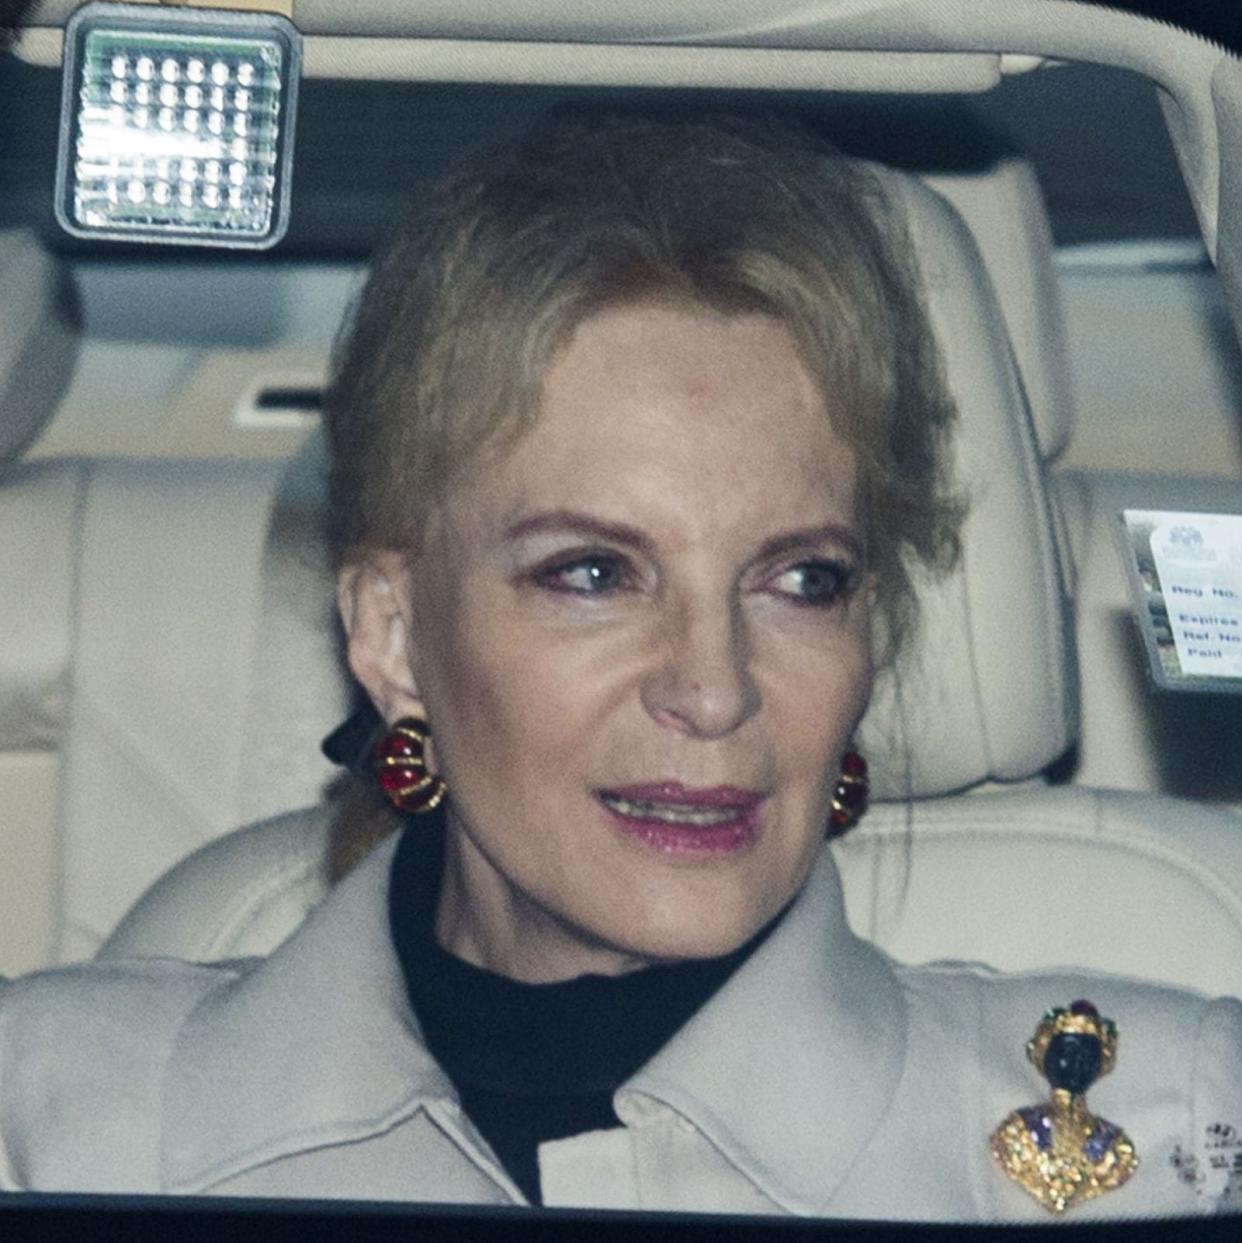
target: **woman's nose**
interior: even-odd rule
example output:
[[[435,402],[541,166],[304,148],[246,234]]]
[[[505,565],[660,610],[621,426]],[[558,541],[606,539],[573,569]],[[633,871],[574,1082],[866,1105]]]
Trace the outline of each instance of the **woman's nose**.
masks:
[[[743,623],[727,610],[710,610],[693,617],[680,617],[665,636],[661,658],[643,683],[642,698],[647,711],[660,724],[692,736],[706,738],[722,737],[742,726],[760,707],[760,694],[751,672],[749,644]]]

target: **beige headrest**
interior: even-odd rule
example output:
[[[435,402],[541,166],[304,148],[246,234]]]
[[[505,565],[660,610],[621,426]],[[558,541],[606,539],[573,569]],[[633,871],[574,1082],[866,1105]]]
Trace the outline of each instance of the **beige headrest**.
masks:
[[[985,169],[923,176],[925,183],[948,200],[965,221],[981,254],[1005,320],[1021,380],[1027,394],[1040,453],[1046,461],[1053,461],[1068,447],[1073,427],[1074,404],[1069,353],[1058,281],[1053,262],[1053,238],[1039,182],[1032,164],[1025,157],[1007,156]]]
[[[0,230],[0,463],[16,458],[38,435],[54,413],[69,383],[77,353],[76,310],[71,287],[61,264],[43,248],[33,233],[23,229]]]
[[[55,750],[62,741],[70,699],[80,507],[84,488],[84,473],[78,464],[40,461],[10,463],[0,474],[0,751]]]
[[[888,173],[884,182],[904,206],[913,247],[920,263],[928,309],[960,416],[955,449],[957,477],[971,508],[964,527],[962,563],[953,574],[920,590],[924,626],[914,646],[880,682],[860,732],[860,742],[871,763],[874,796],[881,799],[935,795],[990,780],[1015,781],[1040,773],[1073,743],[1077,726],[1076,674],[1069,614],[1045,488],[1044,469],[999,307],[974,241],[955,210],[914,178]]]

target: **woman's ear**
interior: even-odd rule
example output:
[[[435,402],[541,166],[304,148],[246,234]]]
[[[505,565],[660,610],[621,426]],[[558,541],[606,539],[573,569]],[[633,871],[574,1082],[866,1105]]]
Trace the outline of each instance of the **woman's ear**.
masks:
[[[401,553],[382,549],[344,567],[338,579],[337,600],[347,638],[348,663],[352,671],[386,721],[391,722],[407,716],[425,717],[426,713],[410,661],[411,601],[409,564]]]

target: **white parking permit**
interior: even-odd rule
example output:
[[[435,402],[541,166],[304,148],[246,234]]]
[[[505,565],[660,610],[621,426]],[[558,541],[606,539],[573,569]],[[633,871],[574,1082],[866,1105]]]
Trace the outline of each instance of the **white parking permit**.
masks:
[[[1157,684],[1167,689],[1242,692],[1242,515],[1138,510],[1125,510],[1122,515],[1125,558],[1138,619]]]

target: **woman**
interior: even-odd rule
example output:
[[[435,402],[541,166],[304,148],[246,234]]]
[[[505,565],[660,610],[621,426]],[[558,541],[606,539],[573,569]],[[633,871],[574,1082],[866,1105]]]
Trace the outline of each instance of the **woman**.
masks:
[[[857,813],[864,768],[849,748],[878,664],[897,651],[915,619],[907,566],[951,561],[958,513],[941,462],[951,411],[893,217],[874,183],[854,166],[764,130],[629,122],[553,124],[454,173],[377,263],[340,356],[328,409],[342,612],[351,666],[383,722],[372,773],[407,819],[405,831],[371,850],[294,938],[261,965],[100,965],[13,984],[0,997],[0,1187],[299,1195],[924,1218],[1026,1217],[1091,1199],[1083,1214],[1202,1211],[1216,1202],[1170,1165],[1196,1147],[1201,1119],[1241,1107],[1242,1007],[1111,980],[995,977],[977,968],[900,969],[848,931],[825,833]],[[1130,1136],[1087,1111],[1082,1090],[1113,1063],[1117,1033],[1090,1004],[1050,1013],[1032,1046],[1052,1088],[1048,1103],[1006,1116],[1036,1090],[1020,1052],[1033,1014],[1088,991],[1106,1010],[1127,1016],[1126,1124],[1153,1171],[1135,1174]],[[354,796],[341,824],[338,871],[376,830],[368,796]]]

